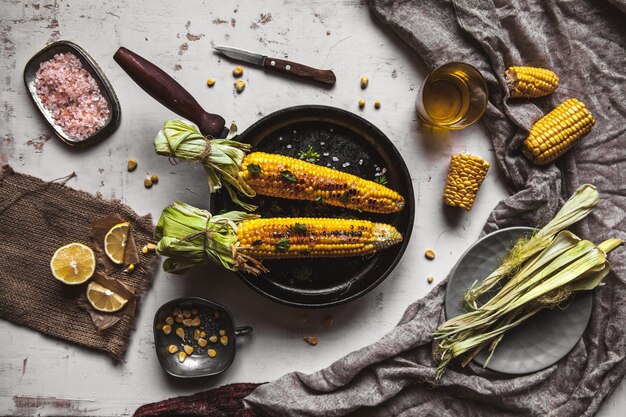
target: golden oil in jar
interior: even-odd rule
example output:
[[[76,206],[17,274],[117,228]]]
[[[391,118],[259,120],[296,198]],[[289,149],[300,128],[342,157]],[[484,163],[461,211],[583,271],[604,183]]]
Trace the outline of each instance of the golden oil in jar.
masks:
[[[487,89],[485,81],[477,70],[466,64],[453,62],[439,67],[427,76],[420,90],[417,103],[417,109],[420,117],[426,124],[448,129],[460,129],[468,126],[478,120],[485,110],[487,102]]]

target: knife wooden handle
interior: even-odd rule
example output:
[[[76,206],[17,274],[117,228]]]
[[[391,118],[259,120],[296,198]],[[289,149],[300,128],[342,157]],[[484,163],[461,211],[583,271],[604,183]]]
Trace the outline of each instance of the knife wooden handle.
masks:
[[[203,134],[214,137],[218,137],[225,126],[225,120],[221,116],[208,113],[204,110],[188,91],[161,69],[144,58],[121,46],[114,55],[114,59],[143,90],[163,105],[175,113],[197,124]]]
[[[330,70],[321,70],[294,62],[276,58],[267,57],[264,62],[264,67],[281,73],[290,74],[297,77],[318,82],[332,86],[335,84],[336,80],[335,74]]]

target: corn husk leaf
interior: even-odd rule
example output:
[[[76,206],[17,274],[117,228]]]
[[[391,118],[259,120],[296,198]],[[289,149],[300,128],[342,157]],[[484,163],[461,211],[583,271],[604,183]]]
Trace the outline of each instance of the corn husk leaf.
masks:
[[[542,251],[550,245],[556,234],[585,217],[596,207],[599,201],[599,195],[594,185],[584,184],[576,190],[572,196],[568,199],[554,218],[539,231],[526,240],[521,241],[515,245],[510,254],[497,269],[479,284],[475,282],[466,292],[464,296],[464,305],[469,310],[478,308],[477,299],[492,288],[502,279],[509,276],[527,260],[531,257]]]
[[[260,217],[256,215],[235,211],[213,216],[208,211],[197,208],[183,202],[177,201],[164,209],[155,229],[155,236],[159,241],[155,250],[161,255],[169,258],[163,263],[164,271],[176,274],[180,274],[198,265],[211,261],[230,270],[243,270],[254,274],[258,274],[266,270],[259,262],[248,256],[238,253],[237,228],[239,223],[245,220]]]
[[[237,132],[236,124],[231,124],[228,137],[224,139],[205,138],[196,125],[188,121],[172,119],[165,122],[162,130],[157,133],[154,143],[156,153],[160,155],[202,163],[206,173],[210,191],[213,193],[225,188],[234,202],[248,211],[256,210],[256,206],[243,202],[238,196],[254,197],[257,193],[247,185],[240,174],[240,167],[245,156],[251,149],[250,145],[233,140]]]

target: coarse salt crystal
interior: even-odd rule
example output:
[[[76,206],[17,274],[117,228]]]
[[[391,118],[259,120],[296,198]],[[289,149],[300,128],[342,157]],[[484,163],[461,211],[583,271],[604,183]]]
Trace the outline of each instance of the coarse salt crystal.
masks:
[[[34,84],[36,93],[42,104],[49,113],[57,126],[61,128],[66,135],[72,139],[81,141],[91,136],[104,126],[109,117],[110,111],[107,100],[102,96],[99,86],[91,75],[83,66],[80,60],[73,53],[58,53],[51,59],[41,63],[36,75]]]
[[[337,157],[332,157],[332,160],[336,162],[339,160]]]

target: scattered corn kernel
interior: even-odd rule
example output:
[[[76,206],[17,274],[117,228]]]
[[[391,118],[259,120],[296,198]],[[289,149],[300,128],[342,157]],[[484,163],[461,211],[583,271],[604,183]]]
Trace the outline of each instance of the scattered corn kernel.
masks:
[[[360,99],[358,103],[359,107],[359,108],[363,109],[364,108],[366,103],[364,99]]]
[[[148,254],[149,252],[149,251],[146,245],[144,245],[141,250],[142,253],[144,254]]]
[[[313,346],[317,345],[319,341],[318,337],[316,336],[308,336],[303,339],[309,344]]]
[[[176,329],[176,335],[180,337],[180,338],[184,338],[185,334],[185,332],[183,328],[180,327]]]
[[[184,318],[182,314],[178,314],[175,319],[176,323],[180,323],[179,324],[183,322]]]
[[[466,154],[454,154],[452,155],[446,184],[444,190],[443,199],[446,204],[453,207],[460,207],[470,212],[480,186],[487,174],[490,164],[478,156]]]
[[[216,81],[214,80],[216,79],[210,78],[207,81],[207,85],[208,87],[212,87],[214,86]]]
[[[234,77],[239,77],[243,75],[243,69],[241,66],[237,66],[233,69],[232,73]]]
[[[198,314],[198,310],[195,308],[194,307],[191,311],[192,315],[196,315]]]
[[[217,354],[216,350],[212,349],[208,349],[207,353],[209,357],[214,358],[215,358]]]
[[[220,331],[219,329],[219,334],[220,336],[224,336],[226,334],[225,330],[221,329]]]
[[[193,326],[192,325],[193,320],[189,318],[187,319],[183,319],[183,325],[187,327]]]
[[[213,343],[216,343],[218,341],[218,337],[215,335],[213,335],[209,337],[209,341]]]
[[[537,165],[544,165],[553,161],[568,151],[572,146],[589,132],[596,121],[584,104],[575,98],[566,100],[549,113],[533,124],[528,137],[523,143],[522,152],[530,161]]]
[[[199,338],[198,341],[198,345],[201,347],[205,347],[207,344],[208,343],[206,339],[202,338]]]
[[[505,71],[506,81],[512,98],[522,97],[529,98],[535,98],[545,96],[551,94],[555,89],[559,87],[559,78],[555,73],[549,70],[541,68],[520,66],[512,66]]]
[[[178,353],[178,359],[180,363],[183,363],[185,360],[187,356],[188,355],[184,352],[182,351]]]
[[[225,346],[229,345],[228,344],[228,336],[224,335],[220,337],[220,343]]]
[[[172,329],[171,326],[172,325],[166,324],[162,326],[162,330],[165,335],[169,335],[170,334]]]
[[[127,166],[127,170],[130,172],[134,171],[137,167],[137,161],[133,159],[129,160],[128,159]]]
[[[191,355],[193,353],[194,349],[192,346],[188,345],[183,345],[183,349],[187,355]]]
[[[158,183],[159,179],[160,178],[156,175],[152,175],[150,178],[153,184],[154,184]]]
[[[201,322],[201,321],[199,317],[195,317],[191,322],[191,326],[196,327],[200,326]]]
[[[205,331],[201,331],[200,333],[200,337],[204,338],[206,337],[206,333]]]
[[[165,319],[165,321],[168,325],[172,325],[174,322],[174,321],[173,317],[169,316]]]
[[[200,330],[196,329],[194,331],[194,339],[197,340],[200,338]]]
[[[174,346],[173,344],[168,346],[168,352],[171,354],[177,353],[179,350],[179,349],[175,344]]]
[[[153,185],[153,183],[149,176],[144,179],[144,184],[145,188],[151,188]]]
[[[183,310],[182,313],[184,318],[186,319],[191,317],[191,311],[189,310]]]
[[[360,79],[360,85],[362,89],[368,88],[367,87],[369,83],[369,78],[366,76],[362,76]]]
[[[176,307],[172,310],[172,315],[175,316],[179,315],[181,312],[180,308]],[[147,248],[147,245],[146,246]]]
[[[234,84],[234,86],[237,92],[240,93],[245,90],[245,82],[242,80],[237,80]]]
[[[324,326],[327,328],[329,328],[333,326],[335,321],[334,318],[330,317],[324,320]]]
[[[431,260],[435,259],[435,254],[434,250],[431,249],[427,249],[424,254],[424,255],[427,259]]]
[[[123,271],[128,273],[130,272],[133,272],[135,269],[135,264],[131,264]]]
[[[374,106],[376,109],[380,109],[381,105],[381,101],[379,100],[375,100]]]
[[[433,282],[434,281],[434,277],[432,276],[428,276],[427,279],[427,281],[429,284]]]

